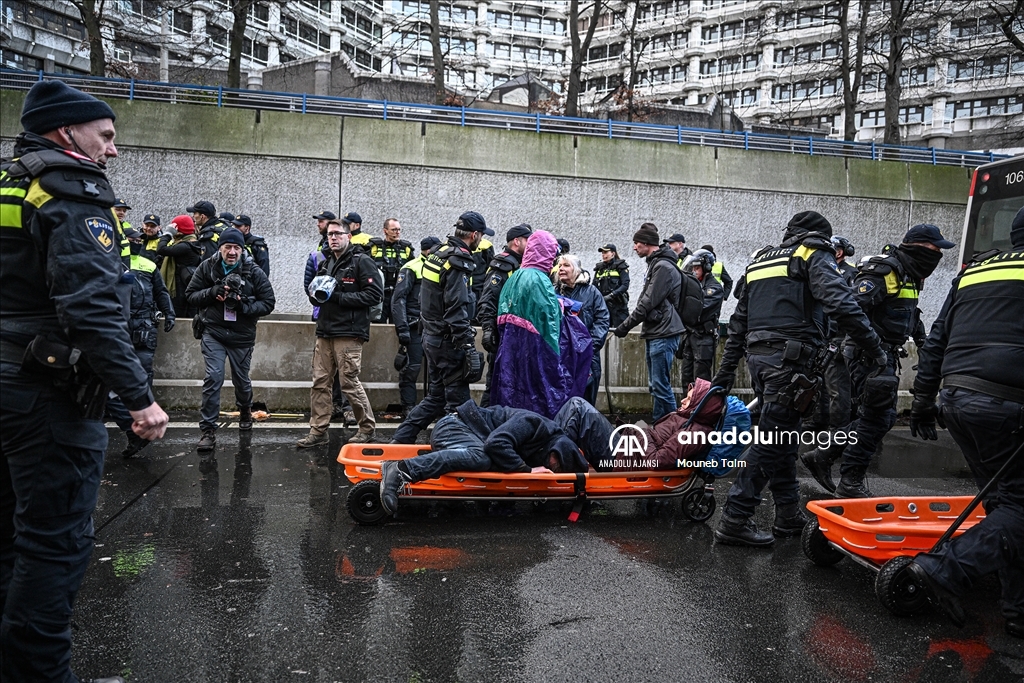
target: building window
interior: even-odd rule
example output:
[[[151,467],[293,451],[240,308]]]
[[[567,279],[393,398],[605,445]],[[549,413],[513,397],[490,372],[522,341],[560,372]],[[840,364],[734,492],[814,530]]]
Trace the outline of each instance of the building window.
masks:
[[[935,80],[936,74],[936,69],[934,64],[928,65],[920,65],[903,69],[901,72],[900,81],[903,86],[910,87],[927,85]]]
[[[857,121],[857,127],[879,127],[884,126],[885,122],[884,110],[873,110],[875,111],[858,112],[856,117]]]
[[[1024,96],[1019,95],[947,103],[946,114],[946,119],[972,118],[988,116],[1012,114],[1021,114],[1024,103]]]
[[[193,21],[192,14],[190,13],[178,10],[174,10],[172,13],[171,22],[172,29],[177,32],[190,35],[192,33]]]
[[[785,48],[776,49],[774,55],[774,62],[776,66],[780,66],[791,63],[794,58],[794,48],[790,47]]]
[[[300,0],[299,4],[323,16],[330,17],[331,13],[331,4],[330,0]]]
[[[268,45],[245,39],[242,45],[242,54],[248,57],[253,61],[262,64],[267,64],[269,57]]]
[[[778,84],[773,87],[773,91],[772,95],[773,101],[780,102],[785,102],[792,99],[792,88],[791,84]]]
[[[870,93],[883,91],[886,83],[886,77],[883,72],[879,71],[866,72],[862,75],[861,90],[862,93]]]
[[[687,80],[687,64],[677,64],[672,67],[672,82],[681,82]]]
[[[899,111],[899,121],[901,124],[924,123],[930,123],[932,118],[932,110],[931,106],[910,106],[906,107],[901,107]]]
[[[751,88],[741,90],[741,96],[740,105],[752,105],[758,103],[760,95],[760,88]]]
[[[790,30],[823,25],[827,22],[834,21],[840,14],[840,3],[832,3],[823,6],[809,7],[786,12],[780,12],[777,16],[777,26],[779,30]]]
[[[952,22],[950,27],[951,37],[955,40],[968,40],[975,37],[988,36],[1001,32],[1000,24],[997,16],[986,16],[984,17],[961,19]]]

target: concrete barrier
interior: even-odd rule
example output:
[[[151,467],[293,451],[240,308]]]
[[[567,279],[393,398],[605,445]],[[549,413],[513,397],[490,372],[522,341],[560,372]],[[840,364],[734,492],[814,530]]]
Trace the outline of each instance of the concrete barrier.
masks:
[[[265,402],[272,412],[308,412],[312,355],[315,339],[315,326],[306,315],[276,314],[259,321],[251,371],[255,400]],[[154,391],[160,404],[167,409],[197,409],[201,402],[204,365],[199,343],[192,336],[188,320],[184,320],[169,333],[162,332],[154,361]],[[644,342],[635,331],[623,339],[611,336],[601,356],[609,391],[602,386],[598,402],[599,409],[609,413],[608,394],[615,412],[634,413],[651,412],[651,399],[648,391]],[[393,360],[399,348],[392,325],[371,325],[371,339],[363,348],[361,378],[375,413],[380,413],[390,404],[400,401]],[[913,372],[909,369],[917,363],[916,349],[911,341],[908,345],[910,356],[903,360],[900,409],[909,409]],[[745,364],[741,364],[733,393],[746,399],[753,397]],[[235,410],[228,367],[222,398],[222,409]],[[677,362],[673,369],[673,386],[682,393],[681,368]],[[479,399],[484,387],[482,383],[471,386],[473,397]],[[724,346],[724,342],[719,345],[719,358]]]

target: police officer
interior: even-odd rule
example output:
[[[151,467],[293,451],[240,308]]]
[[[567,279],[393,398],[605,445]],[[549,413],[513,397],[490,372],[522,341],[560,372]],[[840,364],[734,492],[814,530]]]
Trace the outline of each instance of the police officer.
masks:
[[[384,275],[384,297],[382,314],[379,320],[373,321],[384,324],[393,321],[391,310],[392,298],[400,268],[414,257],[414,248],[410,242],[400,238],[402,228],[398,220],[394,218],[389,218],[384,221],[383,232],[385,236],[369,238],[369,254]]]
[[[490,263],[493,259],[495,254],[494,245],[488,240],[483,237],[473,251],[474,271],[470,282],[474,304],[478,307],[480,297],[482,293]],[[493,230],[490,234],[494,235]]]
[[[158,269],[162,264],[164,258],[156,252],[159,248],[169,243],[171,239],[170,235],[164,235],[161,230],[161,220],[159,216],[154,214],[148,214],[143,218],[142,240],[139,255],[155,263]]]
[[[609,311],[611,330],[617,327],[629,316],[629,291],[630,281],[628,264],[618,256],[616,244],[608,243],[597,249],[601,255],[602,261],[594,265],[594,285],[602,294]]]
[[[269,277],[270,273],[270,268],[269,249],[265,239],[261,236],[252,233],[251,228],[251,221],[250,217],[244,214],[240,214],[232,219],[231,224],[239,230],[243,235],[245,239],[245,246],[246,250],[250,255],[257,266]]]
[[[933,601],[960,627],[965,618],[958,598],[988,573],[996,572],[1001,584],[1002,610],[1008,635],[1024,639],[1024,456],[1019,452],[1024,445],[1024,206],[1011,222],[1011,250],[972,262],[955,279],[925,344],[920,348],[910,425],[912,434],[935,441],[937,416],[941,416],[945,426],[964,454],[980,488],[988,483],[1016,451],[1016,459],[983,501],[986,515],[982,521],[935,551],[918,555],[908,568]],[[941,409],[934,404],[941,378]]]
[[[108,436],[101,419],[108,389],[120,395],[131,412],[135,434],[148,440],[162,437],[168,417],[154,401],[143,368],[133,350],[125,316],[129,279],[119,259],[114,195],[103,171],[107,160],[116,156],[114,113],[107,104],[57,81],[40,81],[26,94],[21,120],[24,131],[15,139],[14,160],[0,165],[0,266],[4,281],[0,293],[0,451],[0,602],[3,612],[0,634],[0,676],[5,681],[77,681],[71,670],[71,613],[94,544],[91,516],[96,505]]]
[[[421,288],[421,318],[423,329],[422,341],[429,381],[427,395],[415,407],[396,431],[391,443],[414,443],[419,432],[437,417],[456,408],[470,398],[469,385],[465,378],[466,352],[474,349],[475,331],[470,323],[474,313],[474,302],[469,285],[475,266],[472,254],[485,235],[494,236],[494,231],[488,228],[482,215],[471,210],[462,214],[455,225],[456,232],[424,258]]]
[[[487,354],[487,366],[485,378],[485,390],[481,399],[480,406],[489,407],[490,391],[494,368],[494,362],[500,340],[497,322],[497,311],[501,292],[508,279],[520,266],[528,238],[532,233],[532,227],[524,223],[507,230],[505,249],[492,259],[487,271],[483,288],[478,301],[477,316],[482,332],[482,344]]]
[[[813,390],[801,378],[812,379],[814,360],[827,335],[827,317],[832,317],[880,368],[888,362],[878,337],[836,267],[829,222],[815,211],[798,212],[789,222],[780,247],[762,249],[746,269],[741,297],[729,324],[729,334],[721,368],[712,383],[731,389],[739,360],[745,353],[755,395],[762,406],[759,432],[772,434],[772,444],[757,443],[749,449],[746,462],[729,491],[724,513],[714,533],[720,543],[756,546],[772,545],[775,536],[799,536],[807,519],[801,511],[795,464],[799,440],[787,439],[783,433],[798,429],[801,415],[798,408]],[[775,504],[774,535],[759,532],[752,518],[766,484],[771,489]]]
[[[196,240],[201,248],[201,259],[204,260],[218,253],[220,234],[231,225],[218,216],[214,204],[208,201],[200,200],[185,210],[192,216],[196,230]]]
[[[158,341],[157,322],[157,311],[163,315],[164,332],[170,332],[175,325],[175,314],[170,296],[155,262],[143,253],[143,234],[132,228],[126,233],[130,243],[131,254],[131,271],[134,277],[131,292],[129,330],[134,349],[146,372],[150,388],[153,380],[153,360]],[[108,402],[107,411],[125,434],[129,445],[121,453],[124,458],[132,457],[148,445],[149,441],[138,436],[131,429],[133,421],[120,399],[112,397]]]
[[[361,230],[361,225],[363,220],[359,214],[355,212],[349,212],[342,217],[341,222],[349,228],[351,237],[349,243],[356,246],[366,251],[369,247],[369,243],[372,237]]]
[[[715,351],[717,346],[719,317],[725,293],[723,287],[713,275],[715,255],[706,249],[699,249],[686,259],[683,268],[684,275],[692,275],[700,282],[703,292],[703,307],[696,327],[687,329],[676,352],[676,357],[682,360],[682,384],[684,391],[697,378],[710,380],[712,376]]]
[[[431,236],[420,241],[421,253],[403,265],[399,271],[390,305],[391,315],[400,346],[405,348],[405,360],[399,376],[399,387],[403,417],[407,417],[417,401],[417,384],[423,359],[422,328],[420,317],[420,305],[423,259],[432,249],[440,244],[440,239]]]
[[[677,265],[681,270],[687,258],[693,253],[686,247],[685,238],[681,233],[675,233],[668,237],[665,241],[677,256]]]
[[[820,392],[817,401],[814,423],[816,429],[832,429],[837,431],[848,424],[856,417],[852,413],[850,375],[843,353],[837,353],[824,374],[824,391]],[[854,245],[845,237],[833,236],[831,241],[836,252],[837,265],[844,279],[852,287],[858,269],[847,259],[855,254]],[[831,325],[830,343],[834,344],[841,349],[843,341],[835,325]],[[803,460],[810,456],[805,454],[800,458]]]
[[[724,293],[724,299],[728,299],[733,290],[734,284],[734,280],[726,269],[722,260],[718,258],[716,253],[712,245],[706,244],[701,247],[701,249],[709,251],[715,258],[714,266],[712,268],[711,273],[722,286]]]
[[[917,304],[924,280],[934,271],[942,257],[942,249],[952,248],[955,244],[944,239],[936,225],[920,224],[908,230],[901,245],[887,245],[881,255],[871,257],[860,265],[854,284],[855,296],[882,340],[887,356],[886,367],[881,370],[850,345],[845,348],[851,378],[852,394],[859,397],[858,417],[845,430],[857,434],[857,443],[833,445],[829,450],[819,449],[804,454],[803,461],[817,481],[840,498],[874,497],[864,484],[864,478],[871,459],[883,437],[895,424],[898,393],[900,358],[907,356],[902,344],[912,337],[919,347],[924,344],[925,332]],[[832,488],[831,465],[842,454],[841,482]]]

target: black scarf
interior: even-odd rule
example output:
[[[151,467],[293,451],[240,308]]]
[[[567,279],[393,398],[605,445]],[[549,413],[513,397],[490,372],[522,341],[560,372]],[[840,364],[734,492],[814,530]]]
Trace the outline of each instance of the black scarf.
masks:
[[[898,248],[899,259],[906,269],[907,273],[916,280],[923,280],[932,274],[937,267],[943,255],[941,251],[933,250],[923,245],[905,244]]]

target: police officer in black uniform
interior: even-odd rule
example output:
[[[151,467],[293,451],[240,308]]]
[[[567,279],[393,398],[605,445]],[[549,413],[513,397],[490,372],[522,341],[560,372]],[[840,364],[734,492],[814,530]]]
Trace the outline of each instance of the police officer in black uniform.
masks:
[[[422,341],[429,381],[427,395],[410,413],[396,431],[391,443],[414,443],[419,432],[435,419],[447,412],[452,412],[470,398],[469,384],[465,378],[466,351],[474,350],[475,331],[470,322],[474,316],[474,301],[469,285],[475,266],[472,254],[485,235],[494,235],[481,214],[471,211],[462,214],[455,225],[455,234],[425,257],[422,271],[421,300]]]
[[[790,221],[780,247],[762,249],[746,269],[741,297],[729,325],[729,334],[721,367],[712,384],[732,388],[739,360],[745,353],[755,395],[762,406],[759,431],[772,434],[772,444],[754,444],[730,491],[723,515],[714,533],[717,542],[755,546],[772,545],[774,535],[759,532],[752,518],[766,484],[771,489],[775,504],[774,536],[799,536],[807,519],[801,511],[795,464],[799,441],[784,438],[781,432],[797,430],[801,418],[798,407],[808,398],[813,398],[813,380],[813,366],[816,355],[825,342],[829,316],[862,347],[880,368],[888,361],[877,336],[836,267],[829,222],[815,211],[798,212]]]
[[[108,390],[117,393],[131,411],[136,434],[149,440],[163,436],[168,417],[153,399],[144,370],[132,348],[126,317],[131,277],[120,262],[113,192],[103,172],[106,161],[116,155],[113,110],[106,104],[59,81],[41,81],[25,97],[21,120],[24,130],[15,140],[14,160],[0,165],[0,269],[4,275],[0,296],[0,437],[3,443],[0,470],[0,601],[3,613],[0,631],[0,676],[5,681],[72,681],[70,615],[93,548],[92,514],[96,504],[108,435],[101,419]]]
[[[703,293],[703,307],[696,327],[687,329],[676,352],[676,357],[682,360],[682,384],[684,391],[697,378],[712,379],[714,358],[718,340],[718,327],[722,304],[725,297],[724,288],[713,275],[712,270],[715,263],[715,255],[708,250],[698,249],[685,260],[683,267],[684,275],[694,276],[700,283]]]
[[[1016,451],[1016,458],[983,502],[987,516],[980,522],[935,551],[918,555],[908,568],[933,601],[960,627],[966,620],[958,598],[988,573],[996,572],[1001,584],[1001,605],[1007,634],[1024,639],[1024,456],[1019,452],[1024,446],[1024,206],[1017,213],[1011,224],[1011,251],[984,254],[967,266],[956,278],[924,344],[920,349],[910,426],[913,434],[934,441],[938,415],[964,454],[980,488],[987,484]],[[940,409],[934,402],[941,381]]]
[[[598,249],[602,256],[602,261],[597,263],[594,267],[594,285],[602,294],[609,311],[610,319],[610,330],[617,327],[629,316],[629,291],[630,281],[628,264],[618,256],[616,244],[608,243]]]
[[[384,296],[382,312],[380,319],[372,322],[384,324],[393,322],[392,313],[392,299],[399,273],[403,265],[413,259],[415,253],[412,244],[408,241],[400,238],[402,228],[398,220],[394,218],[389,218],[384,221],[383,232],[385,236],[370,238],[368,253],[384,276]]]
[[[485,238],[481,238],[479,244],[473,249],[472,254],[474,262],[474,271],[470,280],[470,285],[474,303],[474,306],[478,308],[479,300],[482,293],[490,263],[495,256],[495,252],[493,244]],[[476,318],[474,318],[474,324],[476,324]]]
[[[399,385],[403,417],[407,417],[417,401],[417,383],[422,365],[423,353],[420,313],[421,283],[424,257],[441,242],[438,238],[430,236],[420,241],[421,254],[405,263],[399,271],[391,302],[391,315],[400,346],[405,349],[405,360],[400,370]]]
[[[479,404],[484,407],[489,406],[490,391],[493,374],[493,366],[500,339],[497,322],[497,312],[501,292],[509,277],[520,267],[527,240],[532,233],[532,227],[524,223],[507,230],[505,249],[492,259],[486,274],[484,286],[478,301],[477,318],[482,330],[482,344],[487,354],[487,366],[485,378],[485,390]]]
[[[849,371],[843,354],[838,352],[824,374],[824,390],[819,392],[814,419],[815,429],[829,429],[838,430],[850,423],[855,416],[851,414],[851,391]],[[836,252],[836,261],[840,271],[851,288],[858,269],[848,260],[855,254],[855,246],[845,237],[833,236],[831,241]],[[830,328],[830,342],[841,350],[843,341],[833,323]],[[806,453],[801,459],[807,458]]]
[[[270,268],[269,249],[266,240],[261,236],[252,233],[251,229],[252,223],[250,217],[244,214],[240,214],[232,219],[231,224],[239,230],[243,235],[245,239],[245,248],[252,258],[255,263],[269,278],[270,272]]]
[[[161,230],[161,220],[159,216],[154,214],[147,214],[143,220],[142,239],[141,248],[138,254],[143,257],[153,262],[159,269],[163,261],[163,257],[157,253],[158,249],[171,241],[171,236],[163,234]]]
[[[828,490],[832,485],[831,467],[836,457],[842,454],[841,483],[831,489],[838,498],[874,497],[863,482],[871,459],[883,437],[895,425],[900,366],[899,358],[907,356],[902,344],[912,337],[920,348],[924,343],[925,331],[917,304],[924,279],[934,271],[942,257],[942,249],[952,248],[955,244],[944,239],[936,225],[921,224],[910,228],[900,245],[887,245],[881,255],[871,257],[860,265],[854,284],[855,296],[881,338],[888,357],[886,367],[879,371],[872,362],[851,346],[844,347],[851,376],[852,395],[859,396],[858,417],[844,431],[857,433],[857,443],[833,445],[829,450],[815,450],[804,454],[803,461],[816,480]]]
[[[218,217],[214,204],[208,201],[200,200],[185,210],[191,214],[195,224],[196,234],[196,240],[202,249],[201,257],[203,261],[219,252],[219,238],[222,231],[230,227],[229,223]]]

